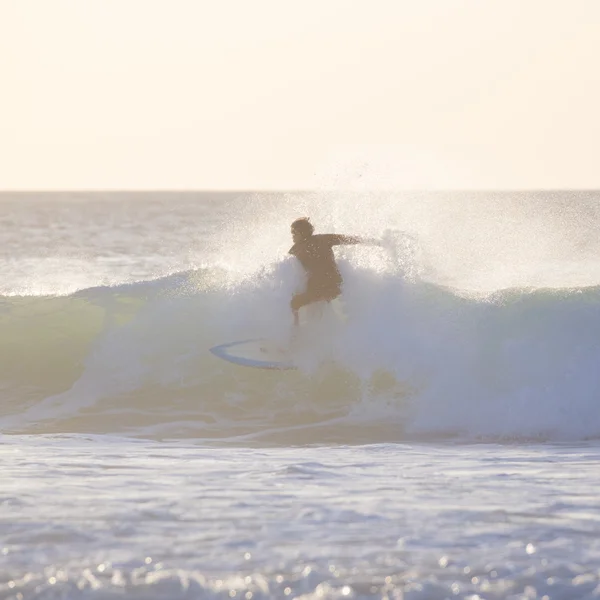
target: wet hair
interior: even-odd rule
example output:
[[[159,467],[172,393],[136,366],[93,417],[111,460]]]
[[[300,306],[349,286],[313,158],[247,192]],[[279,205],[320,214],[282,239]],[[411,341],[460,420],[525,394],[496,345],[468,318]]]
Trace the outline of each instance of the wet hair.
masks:
[[[291,228],[292,230],[296,231],[305,237],[308,237],[314,233],[314,227],[311,223],[309,217],[304,217],[296,220],[292,223]]]

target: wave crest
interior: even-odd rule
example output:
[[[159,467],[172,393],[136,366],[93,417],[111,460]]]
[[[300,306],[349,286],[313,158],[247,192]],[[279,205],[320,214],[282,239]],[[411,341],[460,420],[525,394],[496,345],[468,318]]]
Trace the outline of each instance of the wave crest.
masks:
[[[216,359],[207,350],[214,344],[255,336],[286,337],[290,328],[289,298],[302,279],[292,260],[270,266],[241,281],[224,270],[206,269],[181,273],[154,281],[87,289],[67,297],[1,298],[0,379],[5,398],[0,425],[3,432],[110,432],[159,437],[190,436],[218,442],[297,443],[382,441],[460,436],[470,439],[582,439],[600,436],[600,416],[597,410],[600,348],[600,289],[594,288],[563,290],[509,290],[485,297],[470,297],[422,280],[406,258],[415,248],[390,237],[386,243],[388,251],[376,266],[368,255],[339,260],[345,283],[343,304],[347,322],[337,326],[327,314],[311,331],[314,341],[307,351],[306,368],[294,372],[276,373],[237,367]]]

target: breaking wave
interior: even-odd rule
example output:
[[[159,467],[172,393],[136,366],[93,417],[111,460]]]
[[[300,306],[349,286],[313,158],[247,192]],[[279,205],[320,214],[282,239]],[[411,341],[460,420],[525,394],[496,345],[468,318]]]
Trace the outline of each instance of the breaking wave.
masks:
[[[411,439],[527,439],[576,440],[600,437],[598,401],[600,386],[600,288],[594,287],[571,289],[513,289],[475,297],[426,281],[406,267],[406,247],[396,241],[385,246],[378,268],[354,255],[339,262],[345,281],[343,300],[344,323],[330,311],[313,324],[298,371],[274,372],[230,365],[207,352],[215,344],[256,336],[286,338],[291,328],[289,297],[302,281],[294,262],[286,260],[243,279],[217,267],[179,273],[151,281],[86,289],[68,296],[0,297],[0,383],[4,400],[0,416],[0,431],[7,433],[96,432],[163,438],[186,437],[219,443],[297,444],[326,442],[357,443]]]

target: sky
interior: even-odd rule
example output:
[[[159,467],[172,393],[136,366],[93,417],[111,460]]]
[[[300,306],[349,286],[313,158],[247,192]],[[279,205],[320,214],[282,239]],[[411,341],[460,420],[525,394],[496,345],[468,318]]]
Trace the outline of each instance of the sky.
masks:
[[[0,190],[76,189],[299,189],[331,187],[398,189],[487,189],[600,188],[600,0],[97,0],[0,0]]]

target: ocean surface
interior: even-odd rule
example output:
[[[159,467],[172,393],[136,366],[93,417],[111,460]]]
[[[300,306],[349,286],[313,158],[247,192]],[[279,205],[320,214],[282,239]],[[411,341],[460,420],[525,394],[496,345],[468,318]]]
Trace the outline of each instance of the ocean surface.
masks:
[[[325,191],[284,193],[0,193],[0,599],[138,599],[169,600],[205,598],[574,599],[600,596],[600,192],[580,191],[421,193],[359,193]],[[288,343],[292,331],[289,297],[303,286],[303,275],[289,251],[291,220],[309,215],[318,231],[377,237],[381,244],[336,249],[345,290],[335,309],[306,317],[294,371],[269,371],[233,366],[208,352],[214,345],[258,336]]]

